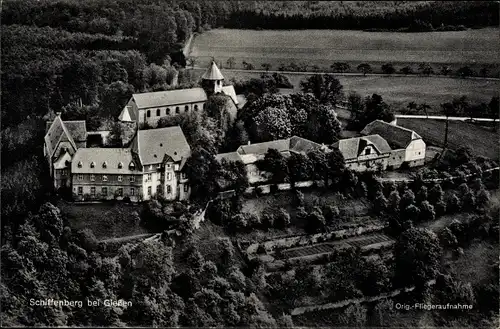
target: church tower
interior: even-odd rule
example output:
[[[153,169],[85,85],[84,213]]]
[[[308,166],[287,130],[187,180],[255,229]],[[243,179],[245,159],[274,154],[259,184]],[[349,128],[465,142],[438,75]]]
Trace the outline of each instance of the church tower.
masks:
[[[207,70],[202,76],[202,86],[204,89],[208,96],[218,93],[222,92],[223,82],[224,78],[216,64],[213,60],[211,64]]]

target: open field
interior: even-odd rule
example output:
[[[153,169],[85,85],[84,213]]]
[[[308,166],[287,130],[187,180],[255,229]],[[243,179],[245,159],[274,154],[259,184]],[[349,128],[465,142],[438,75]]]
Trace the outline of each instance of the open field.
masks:
[[[97,239],[101,240],[148,233],[147,230],[139,225],[139,217],[134,214],[139,212],[141,207],[134,205],[125,205],[122,203],[115,204],[109,203],[83,204],[76,204],[64,202],[60,202],[58,206],[64,218],[68,220],[70,228],[78,230],[81,229],[88,229],[92,230]]]
[[[396,111],[406,107],[409,102],[414,101],[418,103],[427,102],[432,108],[428,114],[439,113],[441,103],[450,101],[454,98],[466,95],[470,102],[475,103],[483,102],[488,103],[493,96],[498,96],[500,88],[500,81],[490,80],[437,77],[407,76],[337,76],[343,86],[346,96],[351,92],[356,92],[363,96],[370,96],[374,93],[380,94],[387,103],[393,106]],[[263,73],[248,71],[232,71],[223,69],[222,72],[228,84],[230,79],[245,80],[253,78],[259,78]],[[300,92],[300,81],[306,79],[310,74],[293,73],[295,74],[284,74],[287,76],[294,87],[293,91],[284,89],[283,93]],[[195,69],[195,76],[200,78],[204,71],[200,69]]]
[[[449,134],[448,139],[449,147],[453,149],[457,149],[463,146],[469,147],[474,155],[487,157],[497,160],[500,151],[498,134],[492,131],[491,128],[486,128],[470,123],[454,121],[449,121]],[[442,120],[416,119],[398,118],[398,125],[414,130],[423,137],[427,144],[432,144],[438,146],[442,146],[444,139],[446,122]]]
[[[256,69],[260,69],[262,63],[270,63],[275,70],[282,64],[287,65],[304,63],[310,66],[316,65],[320,68],[329,68],[332,63],[339,61],[348,62],[354,69],[360,62],[367,62],[379,70],[381,64],[391,62],[395,64],[397,69],[405,65],[425,62],[436,63],[436,67],[445,63],[455,69],[466,63],[478,70],[482,64],[493,64],[494,69],[489,71],[498,71],[497,56],[499,49],[497,28],[486,28],[477,30],[458,31],[413,33],[389,32],[368,32],[348,30],[258,30],[216,29],[202,33],[194,38],[190,56],[196,58],[198,65],[204,67],[213,57],[225,66],[229,57],[235,57],[235,68],[242,68],[243,61],[253,64]]]

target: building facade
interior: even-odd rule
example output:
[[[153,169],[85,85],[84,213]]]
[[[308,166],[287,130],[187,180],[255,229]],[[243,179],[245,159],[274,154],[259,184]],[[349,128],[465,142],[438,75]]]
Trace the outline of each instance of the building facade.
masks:
[[[396,169],[402,166],[414,167],[424,165],[425,161],[426,145],[421,136],[409,129],[379,120],[375,120],[366,126],[361,133],[365,135],[377,134],[384,138],[392,148],[393,152],[389,161],[389,169]]]
[[[72,191],[75,200],[107,200],[116,199],[120,200],[128,197],[132,201],[141,201],[143,196],[142,185],[142,167],[139,160],[130,149],[120,148],[82,148],[76,152],[71,163]]]
[[[332,145],[339,149],[345,160],[346,168],[356,171],[383,170],[386,170],[392,150],[386,141],[378,135],[370,135],[370,136],[342,139]]]
[[[224,158],[227,161],[242,161],[245,165],[248,179],[250,184],[267,182],[271,178],[271,174],[265,170],[260,170],[257,164],[259,160],[263,160],[269,149],[275,149],[282,153],[285,158],[289,157],[293,153],[306,154],[311,151],[317,149],[321,149],[328,153],[328,149],[324,146],[303,138],[296,136],[290,138],[260,143],[250,144],[240,146],[235,152],[224,153],[216,155],[216,159],[221,162]]]
[[[190,147],[180,127],[176,126],[156,129],[139,130],[132,143],[132,152],[136,153],[143,167],[142,188],[144,192],[144,200],[147,200],[154,196],[161,196],[169,200],[185,200],[189,198],[190,190],[187,177],[184,171],[184,166],[191,153]]]
[[[160,119],[167,117],[189,112],[200,113],[204,108],[206,102],[211,95],[218,94],[228,96],[232,103],[237,107],[239,102],[234,89],[233,85],[224,86],[224,78],[214,61],[202,77],[202,87],[198,88],[181,89],[137,94],[133,94],[131,98],[120,114],[118,120],[128,122],[136,122],[140,130],[146,126],[156,127]]]

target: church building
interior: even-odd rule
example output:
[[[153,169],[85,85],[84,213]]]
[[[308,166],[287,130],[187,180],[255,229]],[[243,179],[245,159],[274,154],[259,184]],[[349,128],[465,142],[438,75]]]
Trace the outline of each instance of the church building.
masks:
[[[214,61],[202,76],[202,87],[185,89],[181,89],[164,91],[133,94],[131,98],[119,116],[119,121],[132,122],[137,122],[139,130],[146,125],[152,127],[156,127],[159,120],[162,118],[190,112],[200,112],[204,110],[205,104],[209,97],[213,95],[223,95],[227,96],[233,109],[228,112],[235,116],[239,103],[234,87],[231,85],[224,86],[224,78],[222,74]]]

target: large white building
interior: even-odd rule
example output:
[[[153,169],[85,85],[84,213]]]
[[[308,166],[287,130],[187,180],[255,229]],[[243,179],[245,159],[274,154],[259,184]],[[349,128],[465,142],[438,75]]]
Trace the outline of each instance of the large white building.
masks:
[[[233,112],[235,113],[239,103],[233,85],[224,86],[224,78],[216,64],[213,61],[202,77],[202,87],[154,92],[134,94],[124,108],[119,116],[119,120],[129,122],[137,122],[139,129],[143,128],[146,124],[154,128],[161,118],[172,116],[187,112],[199,112],[203,110],[206,102],[211,95],[224,95],[228,96],[234,108]]]

